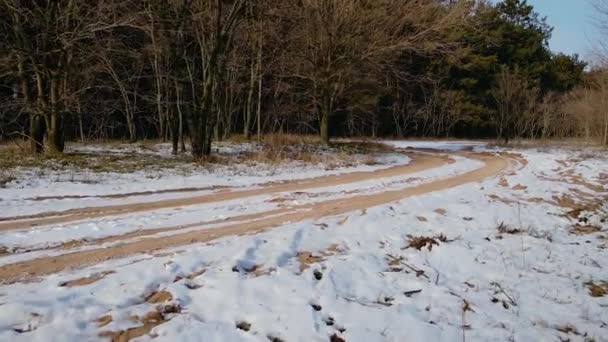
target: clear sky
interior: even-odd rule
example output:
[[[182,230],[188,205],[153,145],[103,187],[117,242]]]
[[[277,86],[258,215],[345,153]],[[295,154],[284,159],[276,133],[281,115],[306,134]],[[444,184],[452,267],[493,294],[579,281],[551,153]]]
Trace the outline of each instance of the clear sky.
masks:
[[[547,21],[554,29],[550,45],[551,49],[556,52],[563,52],[568,54],[577,53],[583,57],[589,56],[592,49],[593,44],[597,39],[597,30],[594,25],[594,10],[591,4],[590,0],[528,0],[528,3],[534,6],[535,10],[543,16],[547,16]]]

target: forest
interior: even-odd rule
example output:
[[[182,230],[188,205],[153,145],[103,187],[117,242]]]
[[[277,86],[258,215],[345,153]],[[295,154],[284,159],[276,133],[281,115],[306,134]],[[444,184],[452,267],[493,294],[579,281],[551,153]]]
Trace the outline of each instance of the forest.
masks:
[[[586,62],[578,56],[551,52],[548,42],[553,31],[546,18],[524,0],[493,2],[470,0],[137,0],[1,0],[0,5],[0,141],[26,140],[34,153],[62,154],[66,141],[159,139],[172,142],[174,154],[190,152],[197,159],[211,154],[211,143],[237,133],[258,141],[268,133],[316,134],[324,144],[334,137],[430,137],[495,138],[505,143],[515,138],[582,138],[608,145],[608,69],[600,57]]]

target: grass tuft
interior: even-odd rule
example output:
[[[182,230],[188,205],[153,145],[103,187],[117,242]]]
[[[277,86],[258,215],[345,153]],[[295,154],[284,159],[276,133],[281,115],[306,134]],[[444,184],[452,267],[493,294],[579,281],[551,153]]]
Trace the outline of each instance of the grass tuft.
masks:
[[[585,284],[589,290],[589,294],[593,297],[597,297],[595,298],[602,297],[608,295],[608,281],[600,281],[596,282],[592,281],[590,281],[586,283]]]

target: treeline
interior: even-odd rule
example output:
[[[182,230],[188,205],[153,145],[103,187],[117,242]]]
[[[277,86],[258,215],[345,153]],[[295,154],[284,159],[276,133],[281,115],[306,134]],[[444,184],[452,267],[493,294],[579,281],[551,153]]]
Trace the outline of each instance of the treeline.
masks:
[[[471,0],[69,0],[0,0],[0,139],[26,137],[36,152],[62,153],[66,140],[159,138],[172,141],[175,154],[186,150],[187,141],[195,158],[211,153],[211,141],[238,132],[250,138],[273,132],[319,134],[325,143],[333,136],[360,136],[497,137],[507,141],[513,137],[608,136],[600,130],[606,107],[591,108],[586,105],[606,88],[604,71],[585,72],[586,64],[577,57],[551,53],[547,45],[552,30],[525,0],[506,0],[497,4]]]

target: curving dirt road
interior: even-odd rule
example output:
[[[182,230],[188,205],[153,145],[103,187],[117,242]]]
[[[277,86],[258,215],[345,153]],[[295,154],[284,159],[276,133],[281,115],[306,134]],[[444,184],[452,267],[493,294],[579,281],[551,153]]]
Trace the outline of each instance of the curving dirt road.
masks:
[[[64,254],[44,257],[0,266],[0,282],[7,283],[24,280],[31,280],[37,277],[61,271],[65,269],[85,266],[116,258],[121,258],[140,253],[147,253],[163,249],[204,242],[226,236],[235,235],[254,234],[272,229],[285,223],[338,215],[400,200],[404,198],[446,189],[468,183],[480,181],[488,177],[495,176],[506,170],[511,163],[521,163],[517,158],[486,153],[463,152],[458,154],[484,162],[484,167],[450,177],[398,190],[391,190],[380,193],[331,200],[236,217],[224,222],[224,226],[205,229],[210,223],[158,229],[105,238],[91,243],[125,241],[120,244],[81,251],[68,251]],[[142,211],[227,200],[263,194],[291,191],[337,185],[369,179],[402,175],[442,166],[451,161],[443,155],[411,154],[412,162],[408,165],[372,172],[364,172],[316,178],[287,183],[269,185],[260,189],[219,193],[198,197],[119,206],[80,209],[63,213],[59,216],[45,216],[59,213],[48,213],[34,219],[6,222],[0,226],[0,230],[21,229],[38,224],[47,224]],[[154,235],[141,240],[140,237],[167,231],[172,231],[173,235],[159,237]],[[77,243],[63,247],[68,248],[78,247]],[[187,228],[198,229],[179,232]]]
[[[139,203],[74,209],[58,212],[49,212],[33,215],[6,218],[0,219],[0,231],[18,230],[43,225],[66,223],[74,221],[131,213],[217,202],[244,198],[261,195],[285,192],[291,192],[341,185],[379,178],[392,177],[434,168],[453,162],[450,158],[444,155],[433,155],[407,152],[412,161],[408,164],[367,172],[357,172],[333,175],[276,183],[263,184],[260,188],[246,190],[234,191],[223,189],[218,192],[206,195]]]

